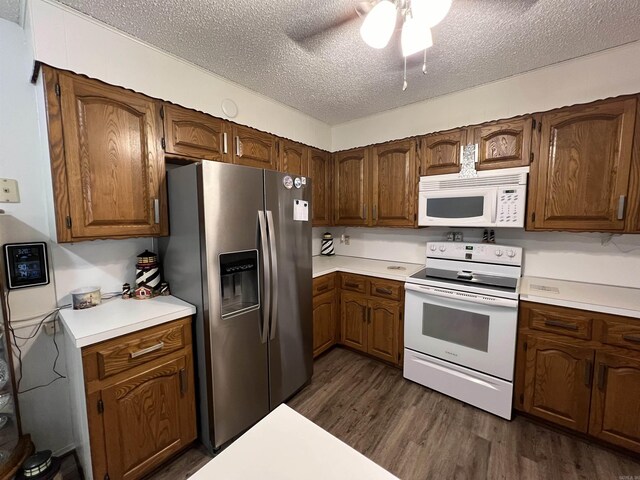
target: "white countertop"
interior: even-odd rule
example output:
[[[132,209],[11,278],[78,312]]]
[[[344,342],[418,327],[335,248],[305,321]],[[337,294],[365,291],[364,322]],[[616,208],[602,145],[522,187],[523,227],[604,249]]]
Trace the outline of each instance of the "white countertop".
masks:
[[[193,475],[189,480],[210,480],[214,479],[237,480],[259,479],[264,480],[327,480],[336,479],[389,480],[397,478],[358,452],[284,404],[277,408]]]
[[[410,276],[423,268],[422,264],[405,263],[346,256],[325,256],[319,255],[312,258],[313,264],[312,269],[314,278],[335,272],[341,272],[372,276],[377,277],[400,281],[405,281]],[[398,270],[387,267],[399,266],[403,269]]]
[[[616,315],[640,318],[640,289],[570,281],[550,279],[538,277],[522,277],[520,287],[520,300],[555,305]]]
[[[172,296],[161,296],[150,299],[142,300],[116,298],[104,301],[98,306],[81,310],[64,309],[59,312],[59,316],[70,337],[74,339],[76,348],[83,347],[180,318],[195,314],[196,310],[194,306]]]

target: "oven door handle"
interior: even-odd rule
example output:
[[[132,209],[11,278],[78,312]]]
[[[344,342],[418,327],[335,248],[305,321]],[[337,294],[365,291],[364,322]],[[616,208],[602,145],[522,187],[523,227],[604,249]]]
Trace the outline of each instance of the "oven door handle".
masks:
[[[413,284],[409,283],[405,283],[405,290],[417,292],[423,294],[456,300],[485,305],[512,308],[517,308],[518,302],[517,300],[494,297],[471,293],[453,291],[432,287]]]

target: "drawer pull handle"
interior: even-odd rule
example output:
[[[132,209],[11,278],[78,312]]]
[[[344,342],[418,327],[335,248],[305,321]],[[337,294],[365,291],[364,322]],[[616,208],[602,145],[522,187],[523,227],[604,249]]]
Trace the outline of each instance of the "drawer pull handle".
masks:
[[[360,286],[359,284],[350,282],[345,282],[345,286],[347,287],[354,288],[359,288]]]
[[[585,386],[591,386],[593,369],[593,365],[591,360],[587,360],[585,366],[585,371],[584,382]]]
[[[555,327],[564,329],[569,330],[577,331],[579,328],[577,325],[573,324],[569,324],[561,321],[551,320],[545,320],[544,324],[547,326]]]
[[[623,334],[622,337],[623,339],[627,341],[636,343],[640,343],[640,336],[627,334]]]
[[[392,295],[393,293],[391,289],[384,288],[380,288],[376,287],[376,292],[379,293],[388,295]]]
[[[133,359],[162,349],[164,347],[164,343],[163,342],[159,342],[158,344],[133,352],[130,353],[130,357]]]
[[[325,284],[320,286],[315,289],[320,292],[321,291],[327,290],[329,288],[329,284]]]

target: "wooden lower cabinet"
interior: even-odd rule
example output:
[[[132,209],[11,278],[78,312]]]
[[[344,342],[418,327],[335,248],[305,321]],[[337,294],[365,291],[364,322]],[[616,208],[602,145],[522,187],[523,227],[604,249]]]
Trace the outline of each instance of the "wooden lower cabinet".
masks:
[[[192,443],[197,438],[193,360],[191,341],[191,318],[185,318],[83,348],[82,352],[93,478],[125,479],[132,480],[141,478]],[[174,339],[173,346],[179,341],[182,348],[166,347],[165,343],[157,338]],[[118,368],[114,375],[108,367],[110,363],[117,363],[125,368]],[[133,362],[126,368],[128,361]]]
[[[402,286],[401,282],[351,274],[342,274],[342,287],[340,307],[341,325],[340,343],[348,347],[365,353],[396,365],[401,365],[401,347],[403,335],[402,320],[404,299]]]
[[[632,342],[628,345],[623,343],[616,332],[635,332],[640,325],[640,319],[616,316],[568,308],[524,302],[520,303],[518,351],[516,359],[515,408],[548,421],[594,437],[640,454],[640,353]],[[558,325],[571,325],[580,320],[589,319],[589,329],[580,334],[588,338],[576,338],[576,331],[584,325],[575,323],[575,328],[567,328],[565,332]],[[558,332],[551,332],[546,324],[540,321],[540,316],[554,320],[551,326],[558,328]]]
[[[313,356],[316,357],[336,344],[338,335],[337,328],[337,302],[334,291],[330,291],[313,298]]]
[[[583,432],[587,431],[589,420],[589,411],[591,392],[591,377],[594,353],[592,348],[575,346],[529,335],[526,342],[525,396],[524,400],[525,410],[549,421]]]
[[[336,274],[329,274],[313,279],[313,357],[315,358],[338,343],[339,336],[339,324],[338,301],[336,286],[337,285]]]
[[[367,298],[358,293],[345,293],[341,294],[341,302],[340,306],[341,312],[341,343],[347,346],[360,351],[367,352],[368,335],[367,332],[367,324],[369,309]]]
[[[601,351],[596,354],[596,378],[592,396],[591,419],[589,427],[589,433],[601,439],[640,453],[640,357],[623,356],[613,351]]]

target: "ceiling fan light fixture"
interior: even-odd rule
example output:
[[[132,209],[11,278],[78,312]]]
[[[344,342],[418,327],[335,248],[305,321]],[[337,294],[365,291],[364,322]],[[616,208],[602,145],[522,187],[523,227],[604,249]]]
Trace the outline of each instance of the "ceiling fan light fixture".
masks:
[[[433,46],[433,41],[430,28],[426,27],[415,18],[407,17],[403,25],[401,35],[401,44],[403,57],[407,57]]]
[[[367,14],[360,29],[360,33],[363,40],[372,48],[381,49],[385,47],[389,42],[394,31],[396,23],[396,7],[390,0],[382,0],[374,6],[372,10]]]
[[[425,26],[431,28],[440,23],[447,16],[452,4],[452,0],[411,0],[411,9],[413,16],[413,18]]]

